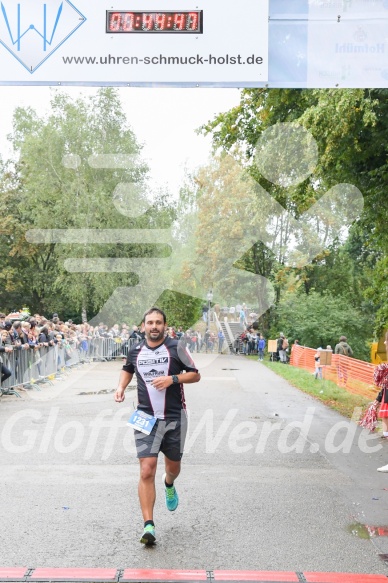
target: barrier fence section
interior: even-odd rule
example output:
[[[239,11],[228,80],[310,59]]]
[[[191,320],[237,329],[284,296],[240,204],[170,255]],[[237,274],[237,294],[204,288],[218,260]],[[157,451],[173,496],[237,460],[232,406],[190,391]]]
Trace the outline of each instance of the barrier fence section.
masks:
[[[75,344],[61,343],[50,346],[31,347],[27,349],[22,346],[15,346],[12,352],[2,353],[2,374],[7,368],[11,375],[5,381],[1,383],[0,394],[12,394],[20,396],[17,392],[18,387],[40,390],[39,384],[46,383],[65,373],[72,368],[88,362],[113,360],[117,358],[126,358],[129,348],[138,343],[138,339],[104,338],[91,338]]]
[[[332,358],[331,365],[321,365],[323,379],[330,380],[354,394],[361,395],[371,399],[375,398],[378,393],[373,381],[373,376],[375,365],[346,356],[337,354],[332,354]],[[306,370],[312,373],[315,373],[315,361],[314,356],[318,350],[297,345],[293,345],[291,350],[290,365]]]

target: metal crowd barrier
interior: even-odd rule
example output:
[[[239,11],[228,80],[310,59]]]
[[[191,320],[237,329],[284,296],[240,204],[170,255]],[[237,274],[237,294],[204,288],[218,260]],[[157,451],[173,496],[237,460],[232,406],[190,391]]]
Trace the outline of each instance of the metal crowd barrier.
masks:
[[[11,376],[1,384],[0,394],[12,394],[20,396],[17,391],[18,387],[40,390],[40,384],[49,382],[72,368],[87,362],[99,361],[106,361],[126,357],[130,348],[140,341],[133,339],[122,340],[121,338],[92,338],[80,342],[77,346],[66,343],[61,343],[53,346],[34,348],[14,347],[12,352],[2,353],[3,365],[12,372]]]
[[[1,394],[14,394],[18,396],[17,388],[32,388],[40,391],[39,384],[51,382],[55,377],[60,375],[64,370],[80,363],[79,352],[75,347],[67,347],[66,345],[58,344],[53,346],[31,347],[27,349],[22,347],[14,348],[12,352],[2,354],[3,365],[11,371],[11,376],[1,384]]]
[[[126,357],[130,348],[138,343],[140,341],[132,338],[123,340],[119,337],[115,338],[106,337],[108,338],[93,338],[86,341],[88,345],[87,350],[84,352],[86,360],[100,360],[105,361],[112,360],[116,358]]]

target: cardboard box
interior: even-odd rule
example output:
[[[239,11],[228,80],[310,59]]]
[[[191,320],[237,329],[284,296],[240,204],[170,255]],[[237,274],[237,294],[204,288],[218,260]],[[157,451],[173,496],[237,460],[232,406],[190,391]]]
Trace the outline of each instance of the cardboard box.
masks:
[[[332,354],[333,354],[331,350],[323,349],[319,351],[320,355],[320,365],[323,366],[330,366],[332,362]]]
[[[277,351],[277,341],[276,339],[274,340],[268,340],[268,352],[270,353],[274,352],[275,354]]]

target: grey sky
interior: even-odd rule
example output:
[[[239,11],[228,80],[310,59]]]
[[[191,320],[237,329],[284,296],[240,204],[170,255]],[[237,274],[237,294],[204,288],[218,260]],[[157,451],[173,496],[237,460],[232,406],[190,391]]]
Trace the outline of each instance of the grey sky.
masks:
[[[144,144],[143,155],[150,165],[153,184],[168,184],[175,193],[182,180],[185,167],[192,169],[206,162],[210,149],[210,139],[195,135],[195,129],[205,122],[213,118],[215,114],[225,111],[238,104],[240,93],[238,89],[182,88],[117,88],[130,124],[140,142]],[[4,158],[11,153],[6,137],[12,130],[12,117],[14,109],[19,106],[25,107],[31,106],[41,114],[48,111],[51,93],[59,89],[46,87],[9,87],[1,86],[0,91],[0,153]],[[66,87],[61,90],[75,97],[80,94],[89,95],[97,91],[97,88]]]

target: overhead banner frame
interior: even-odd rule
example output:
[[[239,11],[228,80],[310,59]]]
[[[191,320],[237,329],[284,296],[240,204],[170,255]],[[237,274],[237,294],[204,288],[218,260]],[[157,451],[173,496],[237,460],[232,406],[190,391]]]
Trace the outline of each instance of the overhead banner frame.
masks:
[[[40,84],[125,85],[160,84],[242,84],[268,81],[268,0],[240,0],[238,9],[234,0],[149,0],[120,0],[120,4],[106,0],[50,0],[2,0],[0,14],[0,83],[5,84]]]
[[[117,4],[103,0],[44,0],[2,0],[0,12],[0,85],[161,86],[190,87],[267,87],[281,88],[388,87],[388,0],[240,0],[238,7],[230,0],[177,0],[172,5],[170,0],[122,0]]]

